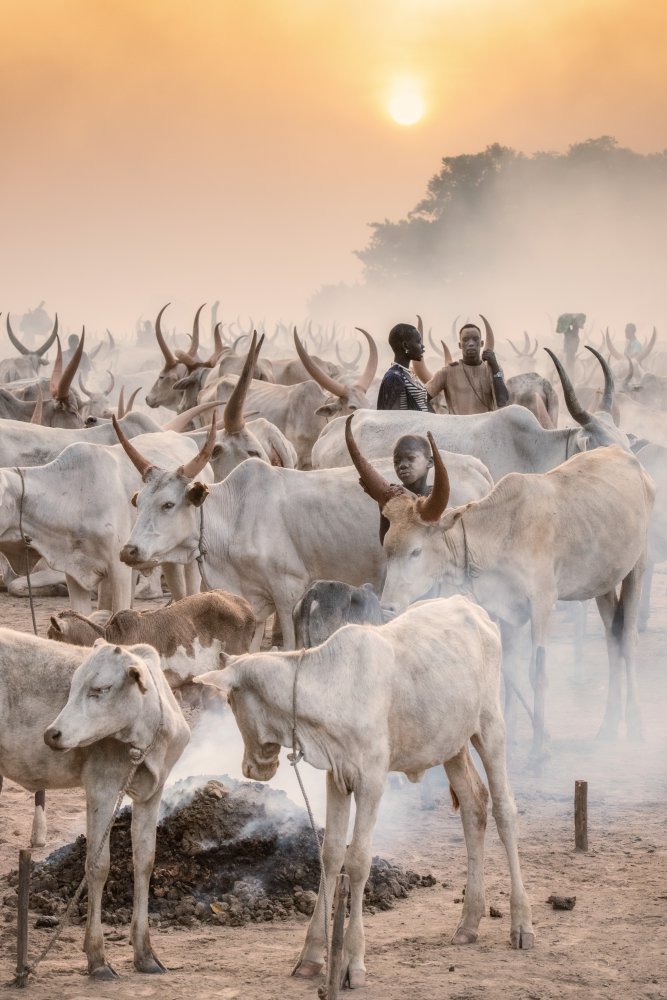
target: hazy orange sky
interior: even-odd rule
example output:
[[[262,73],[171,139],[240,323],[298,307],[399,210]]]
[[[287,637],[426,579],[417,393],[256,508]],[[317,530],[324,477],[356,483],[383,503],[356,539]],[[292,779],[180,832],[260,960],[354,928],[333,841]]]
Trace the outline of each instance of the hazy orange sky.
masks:
[[[2,0],[3,56],[0,65],[0,110],[3,128],[0,311],[18,313],[44,299],[69,327],[130,332],[140,312],[150,318],[168,298],[174,303],[170,320],[187,326],[197,304],[221,299],[221,318],[301,319],[309,296],[324,284],[358,280],[362,270],[352,252],[367,244],[369,222],[403,217],[423,195],[443,156],[477,151],[496,141],[527,152],[567,149],[569,144],[607,133],[640,153],[667,148],[665,43],[667,39],[667,5],[621,0],[238,0]],[[412,77],[422,89],[427,111],[420,123],[407,129],[392,122],[386,108],[396,78]]]

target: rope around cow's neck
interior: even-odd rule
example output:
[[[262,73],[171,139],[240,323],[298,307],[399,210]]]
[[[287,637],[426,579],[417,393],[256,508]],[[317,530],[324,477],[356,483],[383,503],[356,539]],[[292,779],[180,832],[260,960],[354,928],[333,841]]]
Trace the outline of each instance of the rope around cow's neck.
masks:
[[[15,467],[21,481],[21,494],[19,502],[19,531],[25,550],[26,573],[32,621],[34,636],[38,635],[31,582],[29,562],[29,544],[23,532],[23,510],[25,495],[25,484],[23,472],[20,467]]]
[[[129,789],[137,771],[155,746],[164,721],[164,706],[161,694],[149,666],[148,670],[158,695],[160,710],[160,717],[152,738],[148,746],[143,750],[131,745],[128,752],[131,763],[126,779],[118,793],[114,807],[90,867],[96,868],[123,800]],[[66,909],[55,932],[33,962],[27,963],[23,970],[17,972],[14,982],[18,984],[26,973],[35,974],[39,965],[56,943],[69,923],[75,906],[77,906],[87,882],[87,877],[85,873]]]
[[[329,907],[324,864],[322,849],[310,803],[297,765],[305,757],[297,734],[297,689],[298,675],[306,650],[300,652],[296,662],[293,685],[292,698],[292,752],[286,756],[294,770],[303,796],[317,848],[320,868],[320,886],[324,901],[324,927],[325,949],[328,969],[330,964],[329,925],[330,911]]]

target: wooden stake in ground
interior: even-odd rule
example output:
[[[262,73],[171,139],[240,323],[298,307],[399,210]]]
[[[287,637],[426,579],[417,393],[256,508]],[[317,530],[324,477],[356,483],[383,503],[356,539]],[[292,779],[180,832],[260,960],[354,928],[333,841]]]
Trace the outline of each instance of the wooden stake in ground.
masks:
[[[349,876],[345,874],[337,876],[334,899],[334,910],[332,936],[327,976],[326,993],[327,1000],[337,1000],[339,993],[341,973],[343,940],[347,900],[349,892]]]
[[[574,804],[575,824],[575,849],[578,851],[588,851],[587,810],[587,782],[582,780],[575,780]]]
[[[23,848],[19,853],[18,884],[17,935],[17,961],[15,985],[22,988],[28,986],[28,921],[31,851]]]

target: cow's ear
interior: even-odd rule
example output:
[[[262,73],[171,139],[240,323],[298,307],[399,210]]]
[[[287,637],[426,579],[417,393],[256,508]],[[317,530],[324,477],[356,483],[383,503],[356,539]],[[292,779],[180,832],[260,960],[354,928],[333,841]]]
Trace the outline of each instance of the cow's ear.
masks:
[[[58,619],[53,616],[50,616],[50,621],[51,625],[57,632],[61,633],[62,629]]]
[[[333,402],[323,404],[316,409],[315,413],[330,419],[340,415],[341,411],[341,404],[339,399]]]
[[[128,668],[127,673],[130,681],[137,684],[142,694],[146,693],[147,689],[145,676],[146,668],[140,663],[134,662]]]
[[[208,486],[200,481],[196,481],[188,485],[186,492],[186,498],[189,503],[196,507],[200,507],[205,500],[209,492]]]
[[[131,505],[136,508],[137,506],[138,491],[135,491],[130,500]]]

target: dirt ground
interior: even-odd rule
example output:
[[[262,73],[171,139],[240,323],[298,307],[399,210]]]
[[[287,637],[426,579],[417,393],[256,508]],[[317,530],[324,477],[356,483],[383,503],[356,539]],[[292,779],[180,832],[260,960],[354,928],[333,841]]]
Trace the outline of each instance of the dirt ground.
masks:
[[[388,790],[375,834],[373,849],[384,857],[437,878],[435,887],[416,889],[392,910],[365,916],[368,982],[364,995],[369,998],[515,998],[541,1000],[560,998],[667,998],[667,834],[664,817],[667,800],[667,741],[664,722],[667,705],[667,577],[659,573],[654,579],[652,621],[640,640],[639,681],[646,736],[644,743],[600,744],[595,738],[606,696],[606,654],[595,607],[588,612],[584,678],[573,679],[572,626],[561,611],[555,612],[548,654],[547,724],[551,735],[551,758],[541,778],[535,777],[528,766],[529,724],[523,709],[511,755],[511,780],[520,815],[520,847],[524,879],[531,899],[537,940],[534,951],[516,953],[509,948],[509,878],[505,858],[491,816],[487,836],[487,903],[502,911],[501,919],[485,918],[477,945],[456,948],[448,942],[457,924],[465,878],[465,856],[461,826],[445,796],[436,809],[422,810],[419,785]],[[126,928],[108,928],[108,956],[122,978],[109,984],[91,983],[84,974],[83,928],[68,928],[27,989],[38,1000],[91,998],[179,1000],[196,996],[198,1000],[277,1000],[317,996],[317,985],[288,978],[306,930],[305,918],[236,928],[202,926],[187,930],[153,931],[154,948],[170,972],[155,979],[134,973]],[[8,892],[6,873],[16,867],[19,849],[28,845],[32,815],[32,796],[7,781],[0,800],[0,901]],[[33,855],[39,860],[83,831],[84,801],[80,791],[47,792],[48,846]],[[15,911],[0,905],[0,988],[7,996],[15,968]],[[574,852],[573,793],[576,778],[589,782],[589,852]],[[0,595],[2,625],[30,630],[28,602]],[[63,599],[38,600],[38,627],[45,634],[47,615],[65,606]],[[573,911],[556,911],[545,901],[552,894],[577,896]],[[34,913],[30,919],[31,955],[35,954],[52,931],[34,929]]]

